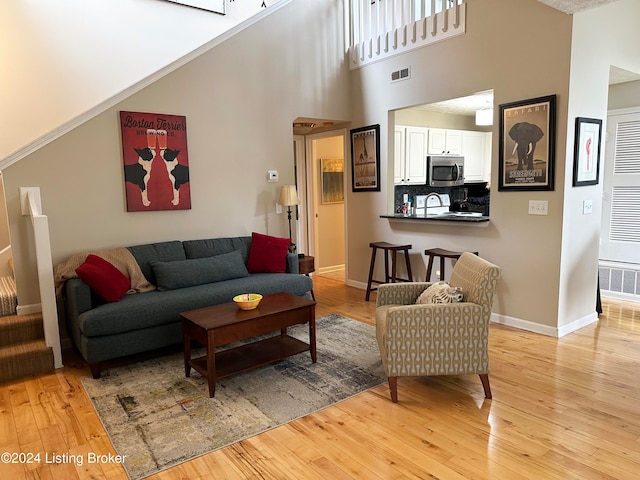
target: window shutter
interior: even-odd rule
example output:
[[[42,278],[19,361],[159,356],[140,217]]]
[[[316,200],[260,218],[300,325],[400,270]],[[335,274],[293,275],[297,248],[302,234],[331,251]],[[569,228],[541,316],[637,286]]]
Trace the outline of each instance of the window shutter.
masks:
[[[640,243],[640,186],[613,186],[612,192],[610,240],[616,241]],[[614,164],[614,175],[640,174],[640,121],[619,122],[617,130]]]

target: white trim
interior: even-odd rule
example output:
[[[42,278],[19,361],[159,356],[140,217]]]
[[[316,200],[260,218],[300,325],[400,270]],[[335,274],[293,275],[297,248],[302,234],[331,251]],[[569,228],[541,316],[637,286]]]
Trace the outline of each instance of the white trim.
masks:
[[[632,270],[636,271],[640,271],[640,264],[636,263],[625,262],[619,261],[609,260],[605,260],[599,259],[599,267],[614,269]]]
[[[552,337],[558,337],[558,332],[555,327],[548,326],[509,316],[492,313],[491,322],[494,323],[512,327]]]
[[[631,294],[601,289],[601,296],[604,298],[610,298],[627,301],[629,302],[640,303],[640,296],[638,295]]]
[[[367,283],[353,280],[347,278],[345,281],[346,285],[365,291],[366,291],[367,287]]]
[[[561,338],[568,334],[578,330],[586,326],[598,321],[598,315],[595,311],[579,319],[573,321],[568,324],[560,326],[558,329],[558,338]]]
[[[319,274],[323,274],[330,273],[342,270],[345,268],[345,267],[344,263],[340,265],[336,265],[319,268],[319,269],[315,271]]]
[[[596,311],[582,318],[557,328],[509,316],[492,313],[491,322],[524,330],[556,338],[560,338],[598,320]]]
[[[637,107],[630,107],[611,110],[608,110],[607,115],[607,116],[624,115],[631,114],[640,113],[640,107],[635,106]]]
[[[42,312],[42,306],[40,302],[36,304],[22,305],[18,305],[16,311],[17,315],[28,315]]]

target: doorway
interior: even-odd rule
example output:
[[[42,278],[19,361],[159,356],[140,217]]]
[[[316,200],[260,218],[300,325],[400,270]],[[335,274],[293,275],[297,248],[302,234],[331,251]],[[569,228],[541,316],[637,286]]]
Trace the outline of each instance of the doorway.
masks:
[[[297,188],[300,200],[297,225],[298,251],[315,257],[315,270],[316,274],[344,280],[346,241],[345,224],[345,132],[343,129],[302,136],[294,136],[294,151]]]
[[[640,164],[637,160],[640,156],[640,109],[627,109],[622,112],[611,111],[607,120],[607,142],[605,150],[601,239],[600,244],[599,277],[602,290],[611,294],[634,300],[640,300],[640,215],[638,215],[640,202]]]

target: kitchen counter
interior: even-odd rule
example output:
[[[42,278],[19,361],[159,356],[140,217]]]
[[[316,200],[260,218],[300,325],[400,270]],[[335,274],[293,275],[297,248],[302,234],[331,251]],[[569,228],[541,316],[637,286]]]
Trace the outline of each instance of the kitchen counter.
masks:
[[[380,215],[381,218],[386,218],[390,220],[427,223],[432,224],[446,224],[482,226],[487,226],[490,219],[490,216],[478,215],[474,215],[467,212],[447,212],[433,215],[415,215],[392,214]]]

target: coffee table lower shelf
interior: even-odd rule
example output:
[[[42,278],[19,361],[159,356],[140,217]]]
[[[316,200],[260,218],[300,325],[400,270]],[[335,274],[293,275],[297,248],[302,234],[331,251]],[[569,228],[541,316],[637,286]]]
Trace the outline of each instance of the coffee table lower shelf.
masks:
[[[215,373],[213,377],[213,381],[269,364],[300,353],[311,350],[309,344],[287,335],[278,335],[269,338],[221,351],[215,353]],[[210,378],[207,369],[207,357],[203,356],[190,361],[191,366],[198,372],[206,378]]]

